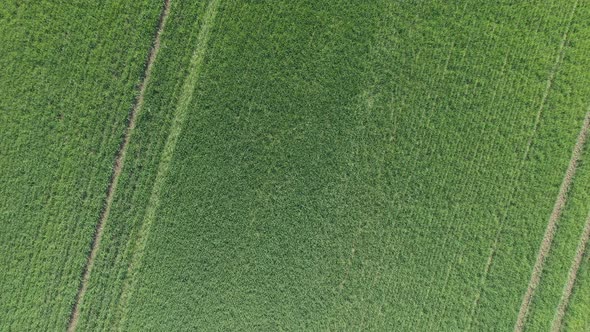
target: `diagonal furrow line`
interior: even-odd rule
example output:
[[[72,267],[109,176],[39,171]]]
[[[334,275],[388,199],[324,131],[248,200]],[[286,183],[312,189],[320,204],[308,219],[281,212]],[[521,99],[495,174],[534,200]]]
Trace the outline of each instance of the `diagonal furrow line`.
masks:
[[[579,269],[582,263],[585,252],[590,239],[590,214],[587,219],[587,220],[576,250],[576,255],[572,263],[564,289],[553,321],[551,331],[556,332],[560,331],[562,327],[563,321],[573,290]]]
[[[565,54],[565,49],[571,24],[578,4],[578,0],[576,0],[573,5],[566,28],[562,37],[554,63],[549,74],[537,113],[531,134],[526,144],[524,153],[519,166],[519,173],[516,177],[508,200],[501,220],[492,245],[480,283],[481,285],[472,305],[470,316],[469,331],[473,326],[475,313],[480,303],[482,293],[490,271],[493,262],[497,252],[500,237],[507,219],[509,209],[512,203],[518,187],[517,185],[523,175],[523,171],[525,164],[528,159],[530,151],[540,123],[544,109],[556,75]]]
[[[188,75],[184,81],[179,99],[170,130],[161,155],[156,176],[142,225],[139,231],[135,246],[127,272],[128,278],[123,287],[118,308],[119,320],[117,324],[119,329],[124,325],[129,302],[137,281],[137,272],[140,267],[147,243],[150,231],[155,219],[160,202],[161,193],[167,177],[177,143],[179,139],[193,96],[201,69],[210,35],[210,32],[218,10],[220,0],[212,0],[208,5],[203,18],[203,22],[197,38],[195,50],[190,61]]]
[[[548,222],[546,230],[542,241],[539,250],[535,264],[533,268],[530,281],[522,302],[514,331],[522,331],[524,326],[530,305],[532,299],[535,291],[540,281],[545,261],[551,247],[556,230],[558,221],[565,205],[570,187],[577,168],[578,163],[581,157],[583,148],[586,142],[590,128],[590,112],[587,112],[585,117],[583,126],[581,130],[573,150],[571,159],[561,185],[560,190]]]
[[[160,48],[160,40],[170,9],[170,0],[164,0],[163,6],[161,11],[153,44],[149,52],[142,81],[139,86],[139,93],[130,112],[126,129],[122,140],[117,151],[113,166],[112,174],[107,189],[106,196],[101,213],[99,217],[91,243],[91,249],[82,273],[82,277],[69,318],[67,329],[68,332],[76,330],[80,312],[80,306],[87,290],[90,277],[99,248],[105,224],[109,216],[115,193],[125,160],[126,154],[132,133],[135,128],[136,121],[138,114],[143,107],[146,88],[149,82],[154,63]]]

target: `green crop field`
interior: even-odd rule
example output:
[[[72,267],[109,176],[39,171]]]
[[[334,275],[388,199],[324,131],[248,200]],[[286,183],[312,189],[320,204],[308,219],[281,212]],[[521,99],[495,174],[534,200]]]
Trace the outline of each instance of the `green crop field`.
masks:
[[[70,1],[59,4],[51,1],[3,1],[0,8],[0,145],[0,331],[49,331],[63,329],[67,324],[94,230],[108,184],[115,153],[136,93],[135,87],[141,80],[146,55],[149,50],[161,5],[145,0],[126,4],[110,1],[94,4],[88,1]]]
[[[0,320],[1,331],[196,331],[590,331],[590,321],[590,101],[590,3],[582,0],[510,1],[469,1],[233,0],[105,2],[76,1],[63,3],[8,0],[0,9],[0,92]]]

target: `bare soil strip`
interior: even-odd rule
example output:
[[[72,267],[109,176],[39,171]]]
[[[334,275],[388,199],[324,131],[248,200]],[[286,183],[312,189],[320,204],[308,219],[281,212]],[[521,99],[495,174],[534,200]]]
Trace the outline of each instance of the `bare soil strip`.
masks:
[[[196,87],[205,55],[211,32],[218,10],[220,0],[211,0],[206,9],[196,43],[194,52],[189,64],[188,75],[184,81],[169,133],[162,152],[156,175],[142,225],[137,238],[127,273],[128,277],[123,286],[116,315],[114,330],[121,330],[127,317],[128,305],[137,281],[137,273],[140,267],[151,229],[159,207],[161,194],[173,159],[175,149],[178,141],[193,98],[194,91]]]
[[[580,266],[581,266],[588,243],[590,239],[590,215],[589,215],[576,250],[576,254],[569,272],[567,281],[562,294],[552,325],[551,331],[556,332],[560,331],[562,329],[563,319],[566,313]]]
[[[87,289],[94,262],[99,249],[105,223],[109,216],[119,178],[123,168],[126,154],[132,133],[135,127],[137,116],[143,106],[146,87],[148,84],[156,57],[160,48],[160,40],[170,9],[170,0],[164,0],[162,10],[160,14],[157,28],[153,44],[151,48],[147,59],[143,78],[138,87],[139,93],[129,114],[127,125],[122,141],[120,144],[114,161],[112,173],[106,192],[106,196],[100,216],[95,229],[94,235],[91,242],[91,249],[86,262],[82,275],[82,277],[68,323],[67,331],[75,331],[77,326],[80,311],[80,307]]]
[[[539,250],[528,287],[523,299],[515,327],[514,331],[522,331],[524,327],[531,301],[534,295],[535,291],[539,284],[543,270],[545,260],[550,250],[556,230],[558,221],[566,203],[568,193],[580,159],[582,154],[583,148],[587,140],[590,127],[590,112],[588,112],[584,120],[583,126],[580,132],[573,150],[571,159],[561,185],[559,193],[552,212],[542,241]]]
[[[560,43],[555,61],[550,71],[537,113],[533,127],[532,133],[528,139],[522,159],[519,167],[520,173],[516,176],[514,185],[509,197],[504,213],[494,239],[485,267],[484,272],[480,281],[481,286],[475,298],[470,315],[470,321],[468,330],[472,329],[474,316],[480,302],[482,292],[498,249],[499,241],[505,223],[508,216],[509,207],[511,206],[518,186],[517,185],[520,181],[524,167],[530,153],[531,148],[539,126],[546,103],[558,70],[564,57],[565,49],[570,28],[577,6],[579,0],[576,0],[573,5],[567,25]]]

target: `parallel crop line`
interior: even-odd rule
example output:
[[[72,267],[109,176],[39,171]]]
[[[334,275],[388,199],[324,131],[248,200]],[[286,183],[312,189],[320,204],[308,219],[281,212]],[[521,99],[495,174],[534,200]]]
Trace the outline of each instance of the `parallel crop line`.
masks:
[[[205,13],[203,17],[203,22],[196,43],[196,47],[191,59],[189,66],[189,73],[183,84],[179,100],[171,126],[170,132],[167,139],[162,153],[152,191],[143,222],[133,252],[127,275],[130,277],[124,285],[121,295],[119,306],[120,317],[119,326],[124,326],[129,299],[130,299],[137,280],[136,274],[139,269],[144,254],[150,231],[156,217],[156,213],[160,203],[161,192],[166,180],[173,157],[175,149],[185,121],[201,69],[210,35],[210,31],[216,16],[219,6],[220,0],[212,0],[208,5]]]
[[[473,328],[474,316],[481,300],[481,295],[486,282],[499,245],[499,240],[508,216],[508,212],[517,190],[520,179],[523,174],[523,170],[527,160],[542,117],[543,112],[558,69],[560,66],[564,56],[565,47],[569,31],[578,2],[578,0],[576,0],[574,4],[569,18],[567,26],[560,43],[555,61],[552,67],[546,82],[546,86],[541,99],[531,134],[525,147],[524,153],[520,163],[519,174],[517,175],[506,206],[505,212],[502,218],[488,257],[482,278],[480,280],[481,285],[473,304],[470,316],[469,331]]]
[[[75,331],[77,326],[80,312],[80,307],[87,289],[95,259],[99,250],[105,224],[109,216],[114,197],[118,183],[123,167],[131,136],[135,127],[137,117],[144,104],[144,99],[146,88],[149,82],[154,63],[160,48],[160,39],[169,13],[170,5],[170,0],[164,0],[163,8],[160,14],[157,28],[153,44],[149,52],[144,73],[143,78],[139,86],[139,93],[129,114],[127,126],[122,140],[117,151],[113,166],[112,174],[107,189],[106,196],[99,219],[95,227],[95,231],[91,243],[91,249],[84,267],[81,280],[70,315],[67,328],[68,332]]]
[[[578,272],[582,262],[590,237],[590,214],[587,218],[587,220],[576,250],[576,254],[569,272],[567,281],[562,294],[552,325],[551,331],[556,332],[561,330],[564,318],[571,296]]]
[[[498,94],[498,90],[503,83],[503,78],[506,71],[506,67],[508,66],[510,53],[507,53],[505,57],[497,80],[497,84],[494,89],[489,107],[493,108],[495,102]],[[480,145],[477,145],[471,162],[470,163],[470,169],[475,167],[476,171],[481,170],[481,165],[475,166],[475,163],[482,160],[485,156],[485,148]],[[442,291],[442,295],[445,292],[451,272],[454,267],[452,263],[447,266]],[[465,233],[465,225],[460,229],[459,242],[460,242]],[[457,254],[461,255],[460,258],[464,253],[464,249],[459,253],[455,253],[452,258],[451,262],[455,261]],[[484,119],[484,127],[482,130],[482,134],[489,123],[485,117]],[[436,323],[436,320],[430,320],[429,329],[435,329],[432,325]],[[465,183],[473,185],[477,178],[473,177],[470,181]],[[444,243],[446,244],[452,236],[448,236]],[[444,313],[446,309],[444,305],[440,311]],[[497,135],[497,129],[493,134]],[[441,252],[447,252],[444,248]],[[495,115],[496,113],[491,114]],[[455,236],[454,240],[456,240]]]
[[[557,226],[557,222],[560,217],[566,202],[569,189],[577,168],[578,163],[581,157],[583,148],[586,142],[590,128],[590,112],[587,111],[583,126],[580,132],[572,153],[572,156],[559,191],[553,210],[550,216],[544,236],[540,246],[536,261],[532,271],[531,278],[526,292],[523,299],[515,327],[514,331],[522,331],[524,327],[530,304],[540,280],[543,270],[544,264],[554,238]]]

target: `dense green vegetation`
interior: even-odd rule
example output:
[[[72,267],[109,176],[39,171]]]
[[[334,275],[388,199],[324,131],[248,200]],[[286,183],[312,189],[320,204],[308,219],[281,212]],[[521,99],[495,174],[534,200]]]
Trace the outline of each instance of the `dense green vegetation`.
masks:
[[[128,279],[128,266],[132,259],[146,208],[149,202],[163,149],[166,142],[172,121],[189,65],[202,22],[200,18],[208,3],[202,2],[192,3],[173,1],[170,15],[162,37],[162,46],[154,67],[151,80],[152,84],[147,87],[144,109],[138,115],[137,126],[133,133],[125,167],[123,171],[109,220],[106,225],[101,247],[86,298],[82,306],[81,320],[79,324],[79,330],[96,330],[107,329],[118,324],[123,309],[119,299]]]
[[[46,1],[4,1],[0,8],[0,89],[1,93],[0,104],[0,331],[48,331],[65,329],[70,313],[111,172],[113,159],[126,123],[126,119],[134,99],[136,85],[140,80],[161,4],[151,1],[140,1],[124,4],[114,1],[92,3],[87,1],[71,1],[58,3]]]
[[[110,226],[113,243],[102,264],[119,268],[115,280],[106,269],[93,287],[97,302],[87,302],[88,326],[117,326],[123,329],[338,329],[395,327],[400,330],[512,329],[534,260],[587,106],[587,78],[576,74],[586,67],[583,18],[587,9],[578,7],[564,51],[559,49],[572,14],[561,1],[511,6],[478,3],[452,4],[429,2],[421,5],[383,2],[362,5],[345,2],[220,2],[213,25],[190,105],[172,160],[158,158],[168,137],[138,136],[136,165],[126,170],[130,185]],[[186,68],[202,34],[203,22],[179,14],[196,11],[206,18],[207,6],[175,5],[164,41],[175,46],[177,68]],[[157,127],[160,120],[168,126],[183,100],[186,73],[174,81],[164,74],[151,94],[158,106],[144,125]],[[491,270],[486,274],[486,261],[499,234]],[[191,32],[192,48],[183,43]],[[116,287],[109,297],[99,294]]]
[[[590,146],[586,146],[584,157],[579,164],[575,179],[569,194],[566,208],[559,222],[559,226],[555,236],[550,255],[548,256],[540,285],[536,292],[528,318],[526,330],[535,331],[547,331],[551,329],[557,308],[567,281],[568,273],[575,255],[579,240],[587,220],[590,209],[590,171],[589,158]]]
[[[590,330],[590,315],[587,314],[590,312],[590,248],[586,248],[586,252],[584,260],[577,279],[576,287],[566,315],[565,324],[566,330],[573,331],[585,331]]]
[[[511,3],[475,1],[389,1],[353,2],[345,0],[173,1],[143,105],[138,116],[81,311],[77,330],[169,331],[184,330],[397,330],[402,331],[513,330],[543,235],[590,101],[590,5],[562,0]],[[20,16],[0,11],[0,30],[0,41],[27,37],[33,45],[52,45],[39,53],[23,51],[17,45],[0,55],[0,63],[13,70],[0,78],[0,87],[9,91],[0,102],[0,182],[0,247],[0,268],[0,312],[8,312],[8,320],[0,319],[0,329],[58,329],[64,327],[75,296],[112,164],[162,4],[143,2],[131,5],[102,4],[95,19],[87,4],[60,11],[49,26],[63,34],[17,29],[21,23],[40,24],[49,4],[13,6]],[[549,329],[590,207],[590,170],[584,153],[526,322],[527,332]],[[588,328],[589,263],[586,255],[563,326],[578,332]]]
[[[537,135],[532,146],[530,167],[523,171],[522,182],[516,194],[522,198],[513,202],[505,231],[500,239],[499,250],[490,274],[491,279],[486,290],[491,295],[482,299],[480,315],[482,319],[482,326],[492,326],[507,330],[512,328],[513,322],[507,318],[513,316],[522,299],[523,289],[517,292],[504,285],[521,285],[530,278],[531,270],[525,268],[528,262],[534,261],[545,228],[567,165],[566,160],[570,158],[576,134],[572,125],[569,138],[560,141],[559,137],[565,134],[565,129],[574,123],[576,118],[575,113],[581,115],[588,110],[590,90],[584,82],[589,80],[588,71],[587,42],[590,31],[587,26],[586,19],[590,13],[588,6],[581,5],[576,8],[565,44],[563,60],[559,65],[546,102],[546,111]],[[533,324],[529,330],[536,331],[535,326],[539,326],[541,330],[548,330],[544,322],[553,319],[554,312],[543,317],[537,316],[540,321],[538,325],[527,319],[527,324]],[[560,271],[562,279],[566,276],[574,252],[560,251],[560,257],[568,267]],[[581,191],[586,190],[589,185],[587,177],[580,174],[574,181],[580,192],[576,195],[585,196]],[[587,201],[585,206],[574,206],[566,213],[582,215],[588,214],[588,206]],[[564,21],[551,29],[563,32],[568,24]],[[580,226],[584,221],[584,216],[579,219],[568,221]],[[499,325],[496,314],[500,311],[505,318]],[[558,151],[561,155],[561,166],[556,162]],[[574,236],[576,246],[580,233]],[[573,232],[573,229],[565,230],[561,227],[562,232]],[[564,19],[571,15],[563,11]],[[578,131],[582,122],[577,122]],[[552,301],[551,297],[541,301]],[[553,187],[547,185],[553,180]],[[566,214],[562,218],[572,218]],[[568,225],[567,220],[560,225]],[[560,238],[556,237],[555,241],[559,242]]]

